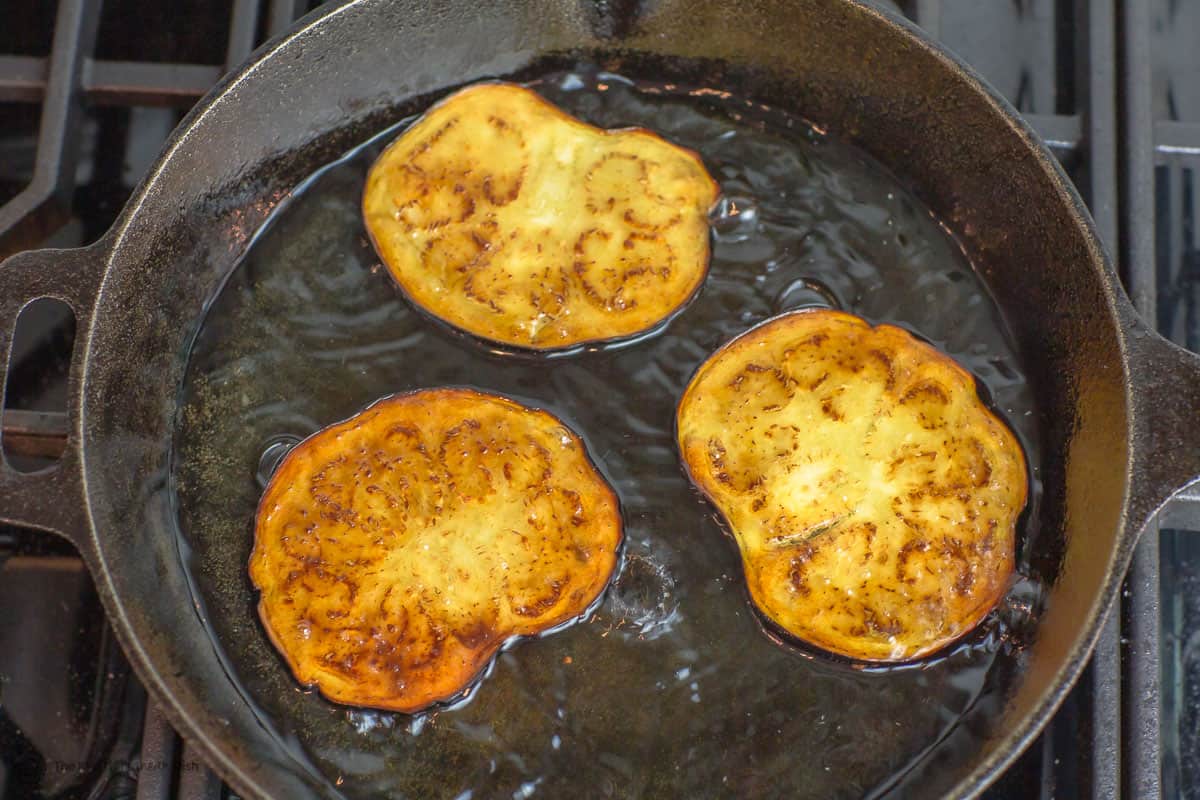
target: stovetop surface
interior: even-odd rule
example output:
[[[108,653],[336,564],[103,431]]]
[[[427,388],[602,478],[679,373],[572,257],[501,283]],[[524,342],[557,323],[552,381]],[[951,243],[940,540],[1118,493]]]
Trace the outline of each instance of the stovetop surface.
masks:
[[[1047,139],[1091,205],[1112,253],[1129,254],[1122,231],[1145,225],[1154,230],[1150,276],[1125,272],[1127,280],[1149,282],[1158,291],[1151,312],[1163,333],[1194,350],[1200,348],[1200,56],[1200,0],[1154,0],[1132,11],[1101,0],[1016,0],[992,3],[910,0],[902,9],[991,80]],[[0,526],[0,798],[214,798],[232,795],[164,721],[130,670],[111,633],[86,570],[69,544],[39,532]],[[1125,599],[1085,677],[1043,734],[985,795],[990,798],[1160,796],[1200,797],[1200,538],[1191,532],[1163,531],[1130,580]],[[224,70],[309,8],[310,3],[267,0],[151,2],[104,2],[94,42],[89,100],[80,119],[78,164],[67,165],[66,208],[57,223],[20,236],[19,246],[69,246],[93,240],[107,228],[183,113]],[[40,0],[10,0],[0,32],[0,205],[19,196],[38,166],[39,76],[52,49],[60,8]],[[32,411],[61,411],[72,332],[70,318],[49,303],[23,314],[15,347],[6,407]],[[1130,172],[1117,130],[1128,136],[1130,95],[1153,113],[1146,121],[1156,148],[1147,176]],[[1145,181],[1153,201],[1140,217],[1119,208],[1118,181]],[[1157,725],[1137,733],[1148,709]],[[1136,71],[1135,80],[1122,78],[1117,67]],[[1136,72],[1138,52],[1150,62]]]

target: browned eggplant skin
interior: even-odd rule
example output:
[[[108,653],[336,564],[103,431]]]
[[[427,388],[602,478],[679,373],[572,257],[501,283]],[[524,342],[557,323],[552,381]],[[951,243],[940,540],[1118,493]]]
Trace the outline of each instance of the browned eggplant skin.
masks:
[[[947,646],[977,626],[1006,591],[1014,568],[1016,523],[1027,499],[1028,482],[1023,452],[1013,433],[979,400],[973,377],[951,358],[894,325],[873,326],[853,315],[833,310],[805,310],[774,317],[725,344],[698,369],[681,399],[676,420],[677,441],[687,476],[722,514],[740,552],[751,600],[772,625],[808,644],[843,657],[866,662],[897,663],[921,659]]]
[[[363,198],[364,221],[375,250],[407,298],[425,313],[475,337],[506,348],[551,354],[632,339],[663,326],[697,294],[707,274],[710,254],[708,214],[720,191],[697,154],[644,129],[603,130],[578,120],[524,87],[501,82],[469,86],[435,105],[385,150],[369,172]]]
[[[467,388],[429,389],[385,398],[351,418],[319,431],[292,450],[275,472],[259,504],[249,574],[260,595],[258,611],[270,638],[299,681],[338,703],[412,713],[461,696],[508,640],[538,634],[579,617],[595,603],[614,572],[623,531],[618,498],[591,462],[581,440],[552,414]]]

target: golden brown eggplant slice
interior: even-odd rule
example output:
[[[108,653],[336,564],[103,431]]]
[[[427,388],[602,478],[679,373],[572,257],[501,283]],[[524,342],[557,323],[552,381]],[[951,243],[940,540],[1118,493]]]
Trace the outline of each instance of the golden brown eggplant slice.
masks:
[[[411,713],[463,693],[508,638],[539,633],[583,615],[607,584],[614,569],[623,531],[616,495],[590,462],[581,440],[554,416],[503,398],[463,389],[436,389],[383,399],[354,417],[315,434],[292,450],[272,477],[258,508],[249,577],[261,593],[259,612],[269,634],[301,683],[315,686],[332,701]]]
[[[1013,434],[979,400],[972,376],[947,356],[895,326],[872,326],[858,317],[837,311],[809,310],[780,316],[734,339],[705,361],[691,381],[678,407],[678,444],[690,477],[723,514],[740,549],[751,598],[769,620],[797,638],[839,655],[870,661],[904,661],[930,654],[972,629],[1003,595],[1013,569],[1015,523],[1026,501],[1027,481],[1023,453]]]
[[[378,254],[400,286],[418,306],[451,325],[488,340],[525,349],[548,350],[629,337],[656,327],[685,305],[703,282],[709,261],[708,213],[718,189],[697,155],[642,129],[604,131],[574,118],[525,88],[496,82],[468,87],[436,105],[386,149],[370,170],[363,199],[364,220]]]

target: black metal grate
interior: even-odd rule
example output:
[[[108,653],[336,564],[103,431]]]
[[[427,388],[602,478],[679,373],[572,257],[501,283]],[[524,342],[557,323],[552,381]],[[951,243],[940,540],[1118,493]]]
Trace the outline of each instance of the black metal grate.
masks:
[[[1151,43],[1200,18],[1200,1],[1015,0],[1011,3],[955,3],[942,0],[906,0],[902,9],[932,35],[960,53],[1006,94],[1051,146],[1080,189],[1140,311],[1181,344],[1200,348],[1200,105],[1187,96],[1189,77],[1172,82],[1172,59],[1187,58],[1191,43],[1155,51]],[[148,164],[132,142],[149,138],[152,153],[185,110],[262,41],[284,29],[311,4],[302,0],[231,0],[218,15],[209,3],[180,3],[191,15],[216,24],[175,47],[148,36],[122,47],[108,36],[124,14],[137,13],[132,1],[59,0],[45,56],[23,50],[0,56],[0,113],[26,114],[40,106],[40,122],[29,144],[30,174],[0,176],[19,185],[0,209],[0,254],[47,244],[78,244],[103,232]],[[1175,797],[1200,783],[1198,701],[1200,682],[1200,634],[1181,639],[1186,623],[1200,630],[1200,608],[1179,597],[1200,584],[1181,564],[1200,565],[1196,536],[1168,532],[1147,536],[1137,551],[1120,605],[1111,616],[1086,675],[1042,736],[986,796],[991,797]],[[142,719],[140,754],[129,757],[127,771],[109,769],[125,792],[135,778],[137,800],[230,796],[151,704]],[[105,149],[105,137],[121,140],[121,164],[90,163],[87,155]],[[1198,526],[1195,502],[1164,523]],[[91,170],[86,189],[79,180],[82,164]],[[20,161],[0,148],[0,163]],[[129,702],[140,708],[136,689]],[[187,16],[172,4],[176,19]]]
[[[85,126],[81,124],[85,107],[95,109],[110,106],[125,108],[166,107],[188,109],[227,71],[242,63],[257,44],[285,29],[311,5],[303,0],[233,0],[228,15],[223,63],[215,64],[166,61],[95,59],[96,37],[104,12],[100,0],[62,0],[58,4],[50,56],[0,55],[0,103],[41,103],[41,112],[33,174],[28,186],[0,208],[0,256],[42,243],[69,216]],[[133,3],[110,2],[110,16],[145,13]],[[211,3],[192,3],[191,19],[212,19]],[[164,21],[189,17],[178,6],[187,4],[173,3],[162,14]],[[132,49],[144,51],[155,46],[155,37],[147,37]]]

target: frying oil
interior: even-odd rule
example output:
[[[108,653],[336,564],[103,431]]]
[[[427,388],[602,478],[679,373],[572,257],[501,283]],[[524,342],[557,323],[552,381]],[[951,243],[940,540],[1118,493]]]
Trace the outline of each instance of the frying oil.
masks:
[[[711,272],[700,295],[661,332],[631,344],[547,360],[496,352],[417,313],[405,302],[365,238],[359,204],[368,166],[404,123],[366,143],[303,183],[260,232],[210,308],[191,355],[173,460],[187,564],[215,640],[249,699],[335,793],[415,797],[712,796],[856,797],[893,787],[938,740],[943,752],[972,748],[1004,701],[997,687],[1020,668],[1022,643],[1042,598],[1041,583],[1025,556],[1036,537],[1036,511],[1028,513],[1018,544],[1020,576],[998,610],[961,643],[917,665],[869,670],[784,642],[763,628],[747,597],[736,548],[680,470],[673,439],[674,406],[693,371],[720,344],[771,315],[801,307],[835,307],[903,326],[949,353],[975,374],[985,397],[1023,440],[1033,475],[1031,505],[1039,498],[1037,420],[1031,394],[999,311],[956,241],[894,177],[862,152],[819,134],[801,119],[715,92],[632,82],[615,75],[582,69],[545,76],[531,85],[566,110],[604,128],[643,126],[699,153],[723,191],[714,215]],[[548,408],[575,428],[622,500],[627,540],[620,570],[591,617],[547,636],[508,647],[462,702],[414,716],[336,706],[297,686],[257,620],[255,595],[245,573],[257,500],[271,471],[291,444],[388,394],[442,385],[468,385]]]

